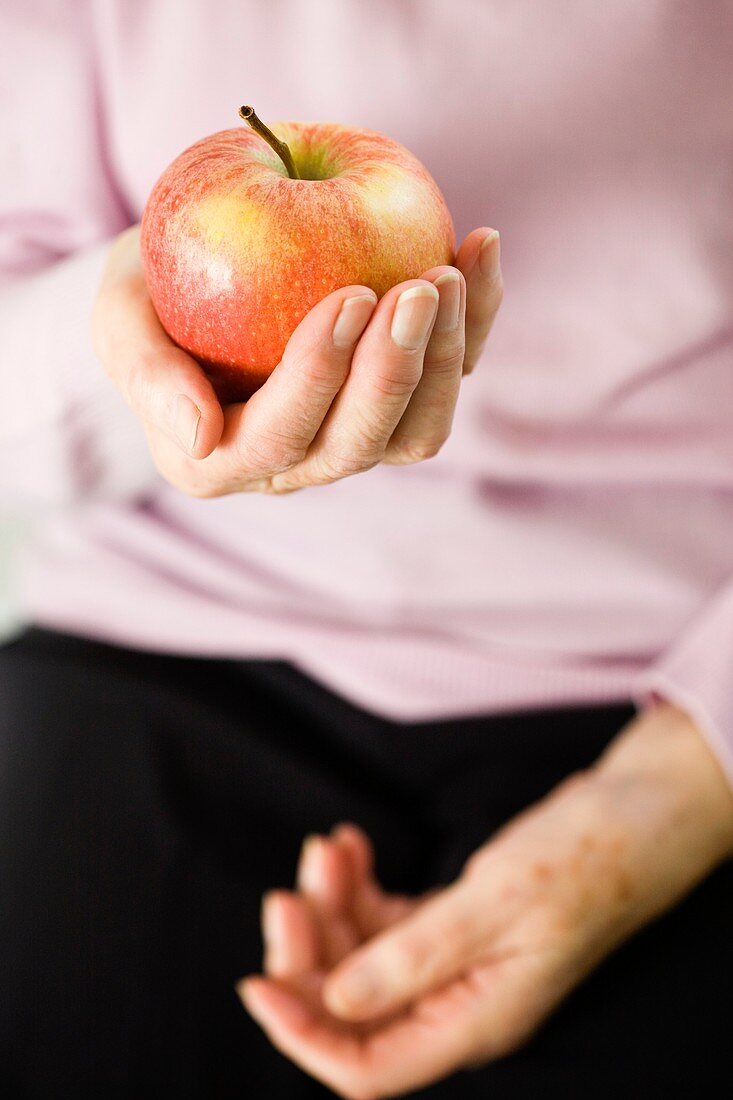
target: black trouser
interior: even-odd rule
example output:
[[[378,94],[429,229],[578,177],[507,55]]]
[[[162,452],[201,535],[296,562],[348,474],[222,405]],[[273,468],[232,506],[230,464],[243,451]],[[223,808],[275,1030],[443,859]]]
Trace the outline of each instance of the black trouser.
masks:
[[[378,873],[388,888],[415,892],[453,879],[467,857],[494,829],[576,768],[588,765],[632,714],[630,705],[414,724],[393,724],[355,708],[283,663],[194,659],[151,655],[33,630],[0,650],[0,1092],[3,1097],[109,1099],[120,1097],[315,1097],[332,1095],[275,1051],[238,1002],[232,986],[241,975],[261,969],[259,909],[262,892],[273,886],[290,886],[302,837],[346,818],[364,825],[376,843]],[[713,1081],[730,1070],[733,909],[733,871],[726,865],[675,910],[616,953],[560,1010],[524,1050],[491,1067],[459,1074],[414,1096],[526,1100],[558,1095],[587,1098],[713,1095]]]

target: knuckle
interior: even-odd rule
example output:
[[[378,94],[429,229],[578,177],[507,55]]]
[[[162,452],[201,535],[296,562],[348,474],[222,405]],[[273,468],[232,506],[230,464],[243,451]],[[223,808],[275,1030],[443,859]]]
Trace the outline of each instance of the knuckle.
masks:
[[[388,445],[393,426],[391,417],[375,417],[373,413],[368,416],[362,416],[354,421],[352,434],[342,444],[345,460],[350,458],[357,464],[374,464],[381,459]]]
[[[299,491],[306,486],[302,481],[296,481],[275,475],[252,483],[247,487],[248,491],[257,492],[267,495],[285,495]]]
[[[410,396],[420,380],[422,373],[422,362],[413,356],[407,360],[399,372],[393,370],[388,373],[382,372],[377,372],[372,381],[372,387],[378,398],[396,398],[403,399]]]
[[[332,350],[326,346],[326,339],[324,335],[323,344],[316,355],[312,353],[298,360],[296,365],[299,376],[308,388],[309,392],[317,396],[332,394],[342,380],[344,371],[342,364],[345,356],[336,350]]]
[[[394,464],[416,464],[436,457],[449,437],[446,435],[424,440],[411,440],[407,439],[396,441],[394,447],[390,452],[390,461]]]
[[[236,442],[237,461],[247,470],[267,472],[269,474],[284,472],[303,460],[307,451],[307,446],[291,436],[269,429],[263,434],[245,433]]]
[[[314,477],[317,483],[330,483],[353,475],[367,468],[355,455],[343,452],[325,453],[320,456],[314,470]]]
[[[441,344],[430,350],[425,362],[425,370],[430,372],[432,376],[444,374],[451,375],[458,372],[463,363],[465,348],[463,338],[457,343],[452,343],[448,346]]]
[[[141,406],[146,387],[143,363],[139,360],[135,360],[119,380],[119,385],[126,400],[131,407],[136,410]]]
[[[317,461],[313,465],[311,472],[311,484],[328,484],[341,479],[343,477],[348,476],[348,472],[342,468],[338,461],[331,456],[325,454],[318,457]]]
[[[137,414],[149,418],[155,403],[154,385],[153,383],[154,373],[151,369],[150,359],[142,353],[131,364],[123,375],[119,384],[126,401]]]
[[[355,474],[368,471],[378,465],[384,455],[385,447],[377,443],[365,442],[363,445],[357,446],[350,452],[344,452],[338,455],[336,459],[337,468],[341,471],[341,476],[351,476]]]

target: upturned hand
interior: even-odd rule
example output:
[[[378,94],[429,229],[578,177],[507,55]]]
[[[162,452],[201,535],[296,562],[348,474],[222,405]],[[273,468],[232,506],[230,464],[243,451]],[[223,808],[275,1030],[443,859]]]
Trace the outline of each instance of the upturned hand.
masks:
[[[594,768],[576,775],[518,817],[469,858],[460,877],[450,885],[418,898],[385,893],[375,878],[370,840],[356,825],[342,824],[328,836],[308,837],[302,851],[295,890],[270,890],[263,903],[264,974],[249,976],[238,988],[245,1005],[281,1052],[346,1099],[371,1100],[405,1094],[463,1068],[478,1066],[511,1052],[525,1041],[554,1007],[614,947],[678,899],[733,851],[733,796],[718,765],[694,724],[680,711],[665,705],[638,718],[623,732]]]
[[[369,469],[379,463],[408,464],[434,457],[449,435],[462,374],[471,372],[481,352],[502,298],[498,233],[486,228],[474,230],[461,244],[454,267],[440,266],[390,289],[379,302],[367,286],[348,286],[331,293],[306,315],[290,338],[280,364],[248,402],[221,406],[201,365],[172,342],[160,324],[147,291],[139,258],[139,226],[123,232],[112,247],[95,307],[92,328],[95,349],[104,368],[142,422],[155,464],[164,478],[190,496],[209,498],[242,491],[284,493],[309,486],[326,484]]]

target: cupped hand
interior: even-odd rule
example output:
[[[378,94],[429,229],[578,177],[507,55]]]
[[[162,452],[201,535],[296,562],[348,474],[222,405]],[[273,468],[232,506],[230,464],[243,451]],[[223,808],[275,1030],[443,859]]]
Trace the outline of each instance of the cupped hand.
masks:
[[[270,890],[263,903],[264,974],[250,976],[238,986],[244,1004],[280,1050],[343,1097],[364,1100],[402,1095],[462,1069],[477,1067],[510,1052],[524,1042],[559,1001],[618,943],[666,908],[733,851],[733,798],[723,775],[696,728],[682,712],[666,706],[633,722],[594,769],[570,778],[544,800],[523,813],[470,857],[455,883],[417,898],[385,893],[375,879],[370,840],[357,826],[343,823],[328,836],[308,837],[301,855],[295,890]]]
[[[461,244],[454,267],[440,266],[390,289],[379,302],[367,286],[348,286],[331,293],[306,315],[290,338],[281,362],[249,401],[222,407],[202,366],[172,342],[160,324],[147,291],[139,259],[139,226],[125,231],[113,245],[94,311],[92,330],[95,348],[104,368],[142,422],[158,472],[182,491],[197,497],[214,497],[241,491],[280,493],[331,482],[369,469],[379,463],[408,464],[435,456],[449,434],[462,374],[472,370],[482,350],[502,297],[498,233],[485,228],[474,230]]]

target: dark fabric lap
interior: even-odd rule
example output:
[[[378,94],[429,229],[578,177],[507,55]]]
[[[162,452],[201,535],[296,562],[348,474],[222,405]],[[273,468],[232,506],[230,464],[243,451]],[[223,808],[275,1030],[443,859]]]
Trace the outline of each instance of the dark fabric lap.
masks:
[[[302,838],[345,819],[359,822],[375,840],[379,877],[390,888],[412,892],[452,880],[468,856],[492,831],[571,772],[590,763],[633,713],[630,706],[583,708],[416,724],[391,723],[352,706],[284,663],[193,659],[143,653],[34,629],[0,649],[0,1089],[7,1098],[136,1097],[143,1091],[180,1098],[332,1096],[276,1051],[235,998],[234,982],[261,965],[259,912],[263,891],[291,884]],[[725,866],[675,910],[616,953],[561,1009],[523,1050],[490,1068],[463,1073],[413,1095],[437,1098],[684,1095],[722,1073],[729,1036],[733,874]]]

